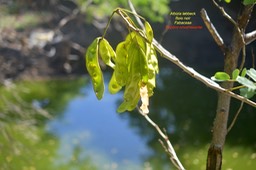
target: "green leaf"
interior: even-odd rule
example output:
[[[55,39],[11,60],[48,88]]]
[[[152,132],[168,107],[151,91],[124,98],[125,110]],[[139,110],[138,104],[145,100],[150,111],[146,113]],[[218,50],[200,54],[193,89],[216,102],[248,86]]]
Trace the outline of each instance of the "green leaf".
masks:
[[[252,68],[251,69],[247,71],[247,75],[251,78],[256,82],[256,70]]]
[[[250,5],[256,3],[256,0],[244,0],[243,3],[245,5]]]
[[[247,72],[247,70],[248,69],[244,68],[241,73],[241,77],[245,77]]]
[[[255,90],[253,90],[249,88],[241,88],[240,91],[240,95],[247,98],[252,98],[255,94]]]
[[[210,78],[213,80],[216,81],[225,81],[230,80],[230,77],[227,73],[223,72],[216,72],[214,76]]]
[[[230,0],[225,0],[226,3],[230,3],[232,1]]]
[[[256,85],[250,80],[244,77],[238,76],[236,79],[239,83],[249,88],[249,89],[256,90]]]
[[[239,69],[235,69],[232,73],[232,79],[235,80],[238,76],[240,72]]]

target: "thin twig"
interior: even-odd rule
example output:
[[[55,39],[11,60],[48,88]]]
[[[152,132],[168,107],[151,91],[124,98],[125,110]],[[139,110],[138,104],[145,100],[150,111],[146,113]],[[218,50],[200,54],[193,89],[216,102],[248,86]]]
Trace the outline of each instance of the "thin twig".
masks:
[[[240,106],[238,110],[235,115],[235,116],[232,121],[230,125],[227,130],[227,133],[231,130],[235,123],[237,119],[239,114],[241,111],[243,107],[244,102],[241,102]]]
[[[168,21],[167,22],[165,27],[161,34],[160,38],[159,39],[159,43],[162,44],[162,42],[166,34],[169,30],[168,26],[171,25],[171,18],[166,20]]]
[[[58,24],[58,25],[55,29],[55,30],[59,30],[63,27],[70,21],[73,19],[79,14],[80,10],[77,8],[73,10],[72,13],[64,18],[62,18]]]
[[[207,86],[217,91],[225,94],[237,99],[250,105],[254,107],[256,107],[256,103],[255,102],[237,94],[222,87],[217,83],[207,77],[204,76],[196,71],[192,68],[185,65],[174,55],[172,54],[164,48],[155,40],[153,40],[153,44],[159,53],[165,58],[175,64],[192,77],[198,80]]]
[[[231,16],[226,13],[223,7],[219,6],[217,2],[214,0],[212,0],[215,6],[220,10],[224,17],[226,17],[233,25],[237,26],[237,24],[235,20],[233,20]]]
[[[200,11],[201,15],[201,16],[206,26],[213,38],[217,44],[221,49],[224,54],[226,51],[226,47],[223,40],[215,28],[210,19],[208,16],[208,15],[205,9],[203,9]]]
[[[239,68],[240,70],[241,72],[244,66],[246,55],[246,46],[244,45],[242,49],[242,60]]]
[[[177,169],[181,170],[185,170],[185,168],[184,168],[176,154],[176,153],[168,137],[159,127],[148,115],[149,114],[145,114],[140,110],[142,109],[137,108],[140,114],[155,128],[158,133],[164,140],[166,144],[164,144],[164,142],[160,140],[159,140],[165,150],[170,156],[170,158],[173,164]]]
[[[224,9],[223,7],[219,6],[217,2],[214,0],[212,0],[215,6],[221,11],[222,15],[230,21],[235,27],[235,28],[239,33],[240,36],[241,34],[241,38],[243,42],[244,45],[245,43],[244,39],[243,34],[236,21],[229,15],[228,14]]]
[[[131,10],[134,14],[137,14],[135,15],[134,15],[137,22],[142,29],[145,29],[144,25],[141,20],[138,16],[138,15],[131,1],[129,0],[128,1],[128,3]]]
[[[251,48],[252,60],[252,68],[255,68],[255,55],[253,49],[254,48]]]

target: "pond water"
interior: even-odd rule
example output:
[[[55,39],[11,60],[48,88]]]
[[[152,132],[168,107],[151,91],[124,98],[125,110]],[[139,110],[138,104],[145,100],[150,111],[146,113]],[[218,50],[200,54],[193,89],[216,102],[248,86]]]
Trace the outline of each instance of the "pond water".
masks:
[[[158,140],[159,136],[151,126],[136,112],[119,114],[115,111],[122,99],[122,93],[111,95],[106,92],[102,100],[98,101],[93,92],[91,84],[86,77],[81,79],[31,82],[24,82],[18,83],[10,89],[1,87],[1,95],[9,101],[3,100],[0,106],[1,128],[0,163],[0,169],[18,169],[31,170],[58,169],[113,170],[148,169],[157,170],[174,169]],[[166,129],[181,161],[187,169],[196,170],[205,169],[207,150],[211,137],[211,128],[214,117],[216,104],[216,93],[175,68],[166,67],[162,69],[158,79],[157,88],[154,95],[150,101],[150,117],[161,127]],[[256,168],[256,152],[255,109],[249,106],[245,106],[240,114],[237,122],[232,130],[228,135],[224,153],[223,169],[230,170],[236,170],[243,169],[252,170]],[[231,118],[240,104],[235,99],[232,103]],[[42,108],[46,109],[53,116],[49,120],[46,113],[42,112]],[[11,113],[18,112],[19,120]],[[14,90],[18,95],[12,97]],[[29,107],[28,103],[32,103],[34,107]],[[37,115],[32,112],[36,108]],[[24,117],[20,115],[28,115]]]
[[[47,123],[47,132],[56,135],[61,142],[59,152],[66,157],[61,161],[67,161],[71,158],[74,148],[78,147],[82,149],[81,154],[91,158],[93,163],[96,164],[99,169],[141,169],[141,161],[140,157],[149,153],[147,146],[145,146],[145,139],[134,132],[129,126],[127,120],[122,119],[116,112],[115,110],[117,106],[117,100],[121,99],[121,95],[111,95],[107,92],[102,101],[98,101],[93,93],[91,85],[81,88],[80,92],[85,95],[73,99],[68,103],[62,116],[58,117]]]

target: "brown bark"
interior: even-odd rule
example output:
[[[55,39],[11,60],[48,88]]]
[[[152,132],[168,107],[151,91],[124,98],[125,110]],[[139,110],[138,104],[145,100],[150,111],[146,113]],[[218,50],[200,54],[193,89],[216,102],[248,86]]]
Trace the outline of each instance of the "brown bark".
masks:
[[[227,126],[229,113],[230,103],[230,96],[223,93],[219,93],[217,106],[216,115],[213,126],[213,131],[211,144],[208,151],[207,164],[207,170],[221,170],[222,162],[222,153],[226,138],[227,132]],[[233,37],[228,49],[226,49],[224,63],[224,71],[231,75],[233,70],[237,68],[238,59],[240,54],[241,50],[245,44],[243,38],[246,27],[253,9],[253,5],[249,5],[244,8],[242,13],[238,17],[237,24],[234,29]],[[222,85],[223,88],[229,89],[233,87],[233,83],[228,82],[224,82]],[[240,31],[237,31],[239,27]]]

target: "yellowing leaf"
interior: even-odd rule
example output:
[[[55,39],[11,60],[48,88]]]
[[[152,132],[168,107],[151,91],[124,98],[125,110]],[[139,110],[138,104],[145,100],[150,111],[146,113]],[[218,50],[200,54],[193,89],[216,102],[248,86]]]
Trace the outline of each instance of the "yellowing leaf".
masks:
[[[149,113],[148,104],[149,106],[149,100],[147,86],[143,86],[141,87],[140,88],[140,93],[141,101],[142,103],[140,108],[143,114],[145,115]]]

